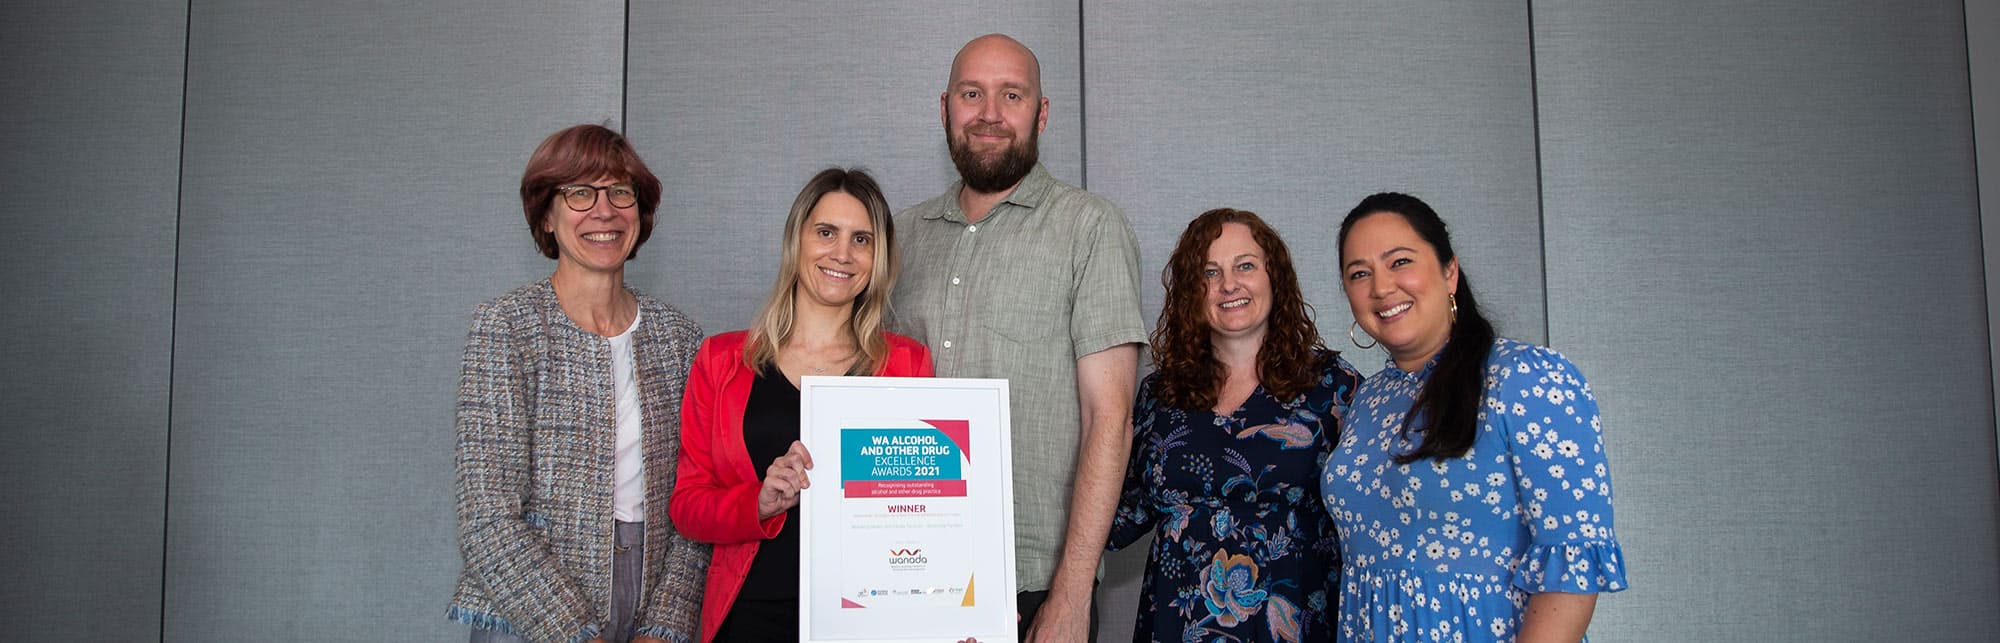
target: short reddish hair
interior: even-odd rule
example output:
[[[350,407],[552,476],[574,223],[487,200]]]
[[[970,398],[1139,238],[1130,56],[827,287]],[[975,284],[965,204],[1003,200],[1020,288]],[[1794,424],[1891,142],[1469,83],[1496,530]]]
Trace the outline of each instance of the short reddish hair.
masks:
[[[662,195],[661,183],[621,134],[601,125],[585,124],[567,128],[550,135],[532,153],[521,180],[520,189],[525,217],[531,234],[541,252],[550,259],[558,258],[559,247],[553,234],[543,229],[553,206],[558,187],[575,183],[592,181],[600,177],[620,177],[632,184],[636,192],[641,228],[628,260],[636,256],[638,248],[646,242],[653,230],[656,210]]]

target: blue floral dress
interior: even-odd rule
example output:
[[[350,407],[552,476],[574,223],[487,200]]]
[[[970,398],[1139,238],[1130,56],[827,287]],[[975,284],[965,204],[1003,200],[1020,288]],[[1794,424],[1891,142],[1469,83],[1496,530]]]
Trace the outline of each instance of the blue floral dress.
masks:
[[[1401,426],[1435,361],[1414,375],[1398,369],[1393,361],[1361,386],[1348,413],[1342,438],[1324,467],[1323,494],[1339,531],[1342,560],[1339,628],[1341,641],[1513,641],[1530,593],[1545,592],[1595,593],[1626,588],[1621,552],[1613,534],[1612,494],[1597,405],[1589,386],[1572,363],[1551,349],[1499,338],[1487,358],[1484,400],[1474,445],[1464,456],[1439,462],[1429,459],[1398,466],[1392,457],[1410,451],[1423,436],[1419,429],[1405,436]]]
[[[1154,532],[1133,641],[1330,641],[1333,635],[1329,617],[1338,562],[1334,531],[1318,493],[1317,478],[1337,436],[1339,409],[1348,404],[1361,379],[1356,370],[1331,351],[1319,351],[1319,376],[1312,389],[1292,400],[1277,400],[1260,385],[1236,412],[1222,417],[1209,410],[1171,409],[1153,397],[1157,374],[1142,381],[1133,413],[1134,441],[1120,502],[1107,548],[1123,548],[1149,532]]]

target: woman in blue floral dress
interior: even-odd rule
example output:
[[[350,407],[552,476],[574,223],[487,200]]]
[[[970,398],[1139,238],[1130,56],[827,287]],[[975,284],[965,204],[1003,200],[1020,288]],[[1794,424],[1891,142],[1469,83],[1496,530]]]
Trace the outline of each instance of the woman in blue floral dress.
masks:
[[[1553,350],[1497,337],[1481,313],[1455,255],[1444,223],[1428,205],[1408,195],[1385,193],[1366,198],[1344,219],[1339,232],[1340,260],[1347,296],[1358,327],[1384,346],[1392,359],[1357,392],[1337,447],[1325,466],[1322,491],[1339,530],[1343,563],[1339,628],[1341,641],[1580,641],[1589,623],[1598,593],[1622,590],[1626,585],[1620,549],[1613,533],[1612,495],[1597,406],[1590,388],[1574,365]]]
[[[1167,301],[1151,341],[1156,371],[1140,384],[1134,414],[1134,444],[1108,547],[1116,550],[1154,532],[1134,641],[1330,641],[1338,562],[1334,531],[1319,496],[1317,478],[1338,431],[1338,412],[1361,380],[1352,367],[1322,346],[1282,239],[1252,213],[1221,208],[1199,215],[1183,234],[1166,270]]]

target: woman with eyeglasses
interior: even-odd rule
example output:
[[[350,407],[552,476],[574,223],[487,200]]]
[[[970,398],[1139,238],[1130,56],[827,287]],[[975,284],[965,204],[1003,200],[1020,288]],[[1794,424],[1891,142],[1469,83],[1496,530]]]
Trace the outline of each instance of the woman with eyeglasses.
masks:
[[[1552,349],[1498,337],[1483,314],[1455,252],[1445,223],[1425,202],[1405,194],[1383,193],[1364,198],[1341,222],[1337,244],[1346,295],[1358,328],[1390,354],[1388,364],[1362,384],[1347,415],[1347,431],[1324,467],[1323,496],[1339,530],[1343,567],[1338,621],[1341,641],[1575,642],[1583,639],[1599,593],[1626,587],[1624,563],[1613,529],[1612,493],[1597,404],[1578,367]]]
[[[477,307],[462,361],[456,420],[457,519],[464,566],[448,616],[473,627],[471,641],[686,641],[695,636],[707,547],[684,538],[667,516],[680,440],[678,401],[702,331],[681,312],[624,284],[623,268],[652,232],[662,186],[622,136],[600,125],[579,125],[548,136],[532,154],[519,186],[528,229],[542,253],[557,263],[553,274]]]
[[[707,338],[696,356],[682,407],[683,439],[675,494],[669,507],[675,523],[694,539],[715,545],[701,617],[700,641],[793,641],[798,639],[799,538],[798,505],[813,459],[799,441],[800,377],[811,375],[931,376],[931,356],[921,343],[882,329],[898,269],[891,212],[879,185],[863,171],[831,168],[814,175],[795,198],[783,228],[776,280],[750,328]]]

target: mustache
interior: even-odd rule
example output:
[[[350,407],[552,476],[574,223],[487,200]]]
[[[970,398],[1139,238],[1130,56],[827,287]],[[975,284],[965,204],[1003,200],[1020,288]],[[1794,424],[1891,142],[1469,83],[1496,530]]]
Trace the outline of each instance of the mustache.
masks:
[[[995,124],[993,125],[976,125],[968,125],[962,129],[963,134],[967,136],[977,135],[982,136],[1000,136],[1013,137],[1014,133],[1011,128],[1004,125]]]

